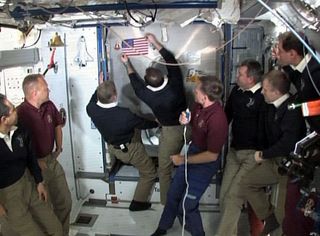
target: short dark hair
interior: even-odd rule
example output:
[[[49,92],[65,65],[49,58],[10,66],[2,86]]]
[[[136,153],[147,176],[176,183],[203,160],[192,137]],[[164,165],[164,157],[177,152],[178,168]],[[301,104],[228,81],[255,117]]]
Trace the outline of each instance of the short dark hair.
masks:
[[[261,81],[262,75],[263,75],[263,71],[261,66],[259,62],[253,59],[245,59],[240,65],[240,67],[246,66],[247,68],[247,75],[254,78],[256,83]]]
[[[116,88],[114,82],[110,80],[106,80],[98,86],[97,91],[97,97],[100,102],[104,104],[112,103],[113,102],[112,97],[116,95],[117,95]]]
[[[27,90],[29,89],[30,85],[33,85],[38,83],[38,78],[42,78],[44,76],[41,74],[29,74],[31,75],[27,75],[24,79],[22,85],[24,94],[26,95],[28,91]]]
[[[221,99],[223,92],[223,85],[221,81],[215,76],[211,75],[208,75],[204,76],[200,76],[199,79],[200,83],[201,81],[201,85],[200,90],[206,95],[207,95],[210,101],[214,101],[221,100]]]
[[[147,84],[151,86],[156,88],[161,86],[163,83],[164,79],[163,75],[160,70],[152,67],[148,67],[146,70],[146,73],[144,78],[146,83]]]
[[[286,73],[283,72],[279,70],[272,70],[263,76],[263,80],[268,80],[272,87],[277,90],[282,94],[285,94],[289,92],[290,88],[290,81],[286,74]]]
[[[290,32],[285,32],[281,34],[278,36],[278,40],[282,42],[282,46],[285,51],[293,50],[297,52],[298,55],[303,57],[306,52],[306,50],[303,44],[293,33],[289,31]],[[299,34],[305,41],[309,46],[309,44],[308,40],[304,33],[300,32],[299,33]]]
[[[7,100],[6,96],[0,93],[0,118],[4,116],[8,116],[10,111],[10,109],[7,105],[6,103],[5,105],[5,101],[7,101]]]

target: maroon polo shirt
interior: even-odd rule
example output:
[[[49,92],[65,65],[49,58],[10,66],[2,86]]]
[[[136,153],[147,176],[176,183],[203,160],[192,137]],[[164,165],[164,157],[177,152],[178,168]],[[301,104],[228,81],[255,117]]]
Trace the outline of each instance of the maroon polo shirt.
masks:
[[[58,111],[54,104],[50,100],[42,104],[39,109],[35,107],[25,100],[17,109],[19,121],[23,126],[27,128],[32,137],[32,143],[38,158],[42,158],[46,156],[52,152],[54,146],[55,138],[55,127],[62,124],[61,116]]]
[[[191,121],[192,127],[192,142],[194,145],[202,150],[206,150],[210,151],[214,153],[219,153],[226,141],[228,133],[228,124],[227,119],[222,107],[219,102],[215,102],[215,103],[206,108],[202,108],[200,104],[196,104],[192,112],[192,117]]]

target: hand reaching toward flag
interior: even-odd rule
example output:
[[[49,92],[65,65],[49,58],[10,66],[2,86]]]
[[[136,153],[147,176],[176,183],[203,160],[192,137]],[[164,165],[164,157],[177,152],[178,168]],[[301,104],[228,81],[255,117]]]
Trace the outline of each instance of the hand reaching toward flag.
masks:
[[[121,60],[123,64],[124,62],[124,64],[128,63],[128,56],[126,54],[122,53],[121,56]]]
[[[123,64],[126,68],[128,74],[133,73],[134,73],[134,68],[133,68],[127,55],[123,53],[122,52],[120,59]]]
[[[163,47],[160,43],[156,38],[155,35],[151,34],[152,33],[149,33],[145,34],[145,36],[148,42],[152,44],[158,51],[161,50],[162,46]]]

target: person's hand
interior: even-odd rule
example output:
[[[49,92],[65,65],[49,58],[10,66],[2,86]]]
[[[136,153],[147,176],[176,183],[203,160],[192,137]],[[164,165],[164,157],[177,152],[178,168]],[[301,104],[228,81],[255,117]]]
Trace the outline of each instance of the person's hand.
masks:
[[[5,208],[1,203],[0,206],[0,217],[3,217],[7,215],[7,212]]]
[[[43,159],[38,159],[37,162],[38,160],[38,164],[41,170],[43,171],[48,168],[47,167],[46,161],[43,157]]]
[[[149,33],[148,33],[146,34],[145,35],[145,36],[148,42],[152,44],[153,44],[157,43],[157,39],[156,38],[153,34]]]
[[[187,113],[184,111],[183,111],[180,116],[179,119],[180,124],[185,125],[186,125],[190,122],[191,118],[191,112],[188,112],[189,114],[187,118]]]
[[[43,182],[39,183],[37,186],[37,190],[39,198],[39,200],[47,202],[48,196],[48,194],[46,190]]]
[[[127,55],[123,53],[121,54],[121,58],[120,58],[123,64],[124,62],[124,64],[128,63],[128,59],[129,60]]]
[[[52,153],[53,158],[56,159],[57,159],[62,152],[62,148],[59,148],[55,150],[56,151]]]
[[[175,155],[171,155],[170,157],[172,161],[176,166],[184,164],[185,161],[184,156],[180,155],[181,154],[177,154]]]
[[[261,151],[256,151],[254,155],[254,158],[257,164],[259,164],[263,162],[262,153]]]

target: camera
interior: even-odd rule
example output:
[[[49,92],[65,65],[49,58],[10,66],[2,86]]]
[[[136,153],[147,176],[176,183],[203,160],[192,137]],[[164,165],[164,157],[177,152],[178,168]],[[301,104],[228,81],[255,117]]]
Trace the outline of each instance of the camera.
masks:
[[[296,143],[294,152],[290,154],[288,158],[282,160],[278,169],[279,173],[283,175],[286,174],[291,177],[292,181],[297,182],[300,188],[300,191],[302,195],[296,207],[300,211],[307,217],[311,217],[315,222],[313,231],[308,235],[316,236],[320,236],[320,136],[317,132],[313,132],[298,142]]]
[[[320,193],[320,176],[315,175],[316,169],[320,169],[320,136],[317,132],[313,132],[298,142],[297,142],[295,146],[295,150],[291,153],[289,157],[282,160],[278,169],[279,173],[283,175],[287,174],[292,178],[300,184],[301,190],[307,193],[311,193],[311,189],[315,188],[319,189],[319,195]]]

